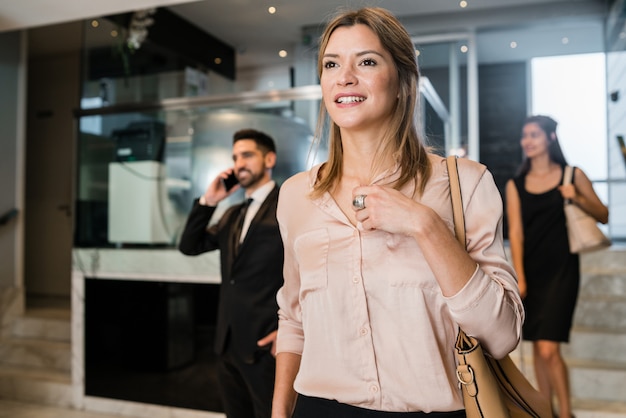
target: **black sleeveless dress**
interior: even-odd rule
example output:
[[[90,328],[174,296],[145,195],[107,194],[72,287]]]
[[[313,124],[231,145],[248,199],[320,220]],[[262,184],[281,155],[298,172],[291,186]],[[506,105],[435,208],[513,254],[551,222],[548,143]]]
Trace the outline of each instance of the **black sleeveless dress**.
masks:
[[[528,193],[525,188],[525,176],[519,176],[513,179],[520,197],[524,237],[524,266],[527,283],[527,295],[524,301],[526,316],[523,326],[523,340],[547,340],[559,342],[568,342],[580,283],[579,255],[570,253],[563,209],[564,201],[557,187],[541,194]]]

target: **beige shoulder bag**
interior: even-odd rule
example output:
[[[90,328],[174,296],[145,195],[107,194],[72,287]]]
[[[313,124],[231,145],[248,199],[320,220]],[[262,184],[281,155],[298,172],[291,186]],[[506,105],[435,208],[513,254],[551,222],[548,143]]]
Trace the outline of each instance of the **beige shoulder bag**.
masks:
[[[571,253],[580,253],[596,251],[609,247],[611,243],[610,239],[605,236],[598,226],[596,220],[575,204],[569,200],[565,200],[564,205],[564,210],[568,235],[569,248]],[[564,170],[563,181],[563,185],[568,185],[573,182],[574,170],[572,166],[567,165]]]
[[[528,381],[509,356],[499,360],[495,359],[484,353],[478,340],[466,334],[459,328],[455,349],[457,361],[457,375],[462,391],[467,418],[549,418],[553,416],[550,404]],[[447,158],[448,169],[455,230],[456,237],[465,249],[466,245],[464,215],[456,157],[452,156]]]

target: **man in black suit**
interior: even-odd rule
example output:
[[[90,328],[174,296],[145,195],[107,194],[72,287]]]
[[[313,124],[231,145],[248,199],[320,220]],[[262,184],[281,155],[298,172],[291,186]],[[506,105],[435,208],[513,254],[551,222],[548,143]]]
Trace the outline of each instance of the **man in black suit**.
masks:
[[[181,238],[179,248],[185,255],[196,255],[219,248],[222,280],[220,288],[215,347],[218,357],[217,375],[225,412],[228,418],[270,418],[275,371],[274,344],[278,327],[276,294],[283,282],[283,247],[276,216],[278,187],[272,179],[272,170],[276,162],[276,149],[273,139],[264,133],[249,128],[235,133],[233,140],[233,155],[234,167],[223,172],[209,184],[203,195],[195,201]],[[219,202],[240,188],[244,188],[247,202],[230,206],[219,221],[208,226]],[[227,191],[227,177],[233,173],[239,183]]]

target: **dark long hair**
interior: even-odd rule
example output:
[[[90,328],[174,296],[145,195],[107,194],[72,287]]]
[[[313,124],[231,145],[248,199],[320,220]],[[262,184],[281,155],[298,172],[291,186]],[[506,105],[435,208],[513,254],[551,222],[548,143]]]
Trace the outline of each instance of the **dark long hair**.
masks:
[[[548,116],[542,115],[534,115],[527,117],[524,121],[523,126],[526,126],[527,124],[534,123],[538,125],[542,131],[544,131],[548,139],[548,152],[550,160],[562,166],[562,167],[568,164],[561,149],[556,131],[558,123],[555,120]],[[517,174],[522,176],[528,173],[530,169],[530,160],[526,157],[525,157]]]

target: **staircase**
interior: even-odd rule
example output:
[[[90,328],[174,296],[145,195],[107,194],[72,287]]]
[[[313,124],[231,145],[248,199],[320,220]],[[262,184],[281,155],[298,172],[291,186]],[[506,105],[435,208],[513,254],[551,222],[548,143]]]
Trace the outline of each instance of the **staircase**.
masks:
[[[626,418],[626,248],[614,246],[609,250],[581,255],[581,285],[570,343],[562,345],[562,353],[569,367],[573,407],[577,418]],[[532,344],[525,341],[511,356],[530,380],[534,382],[534,374],[532,362]]]
[[[43,305],[37,304],[28,307],[23,315],[12,320],[0,341],[0,399],[4,399],[67,407],[72,407],[71,362],[71,314],[69,301],[47,300]]]

